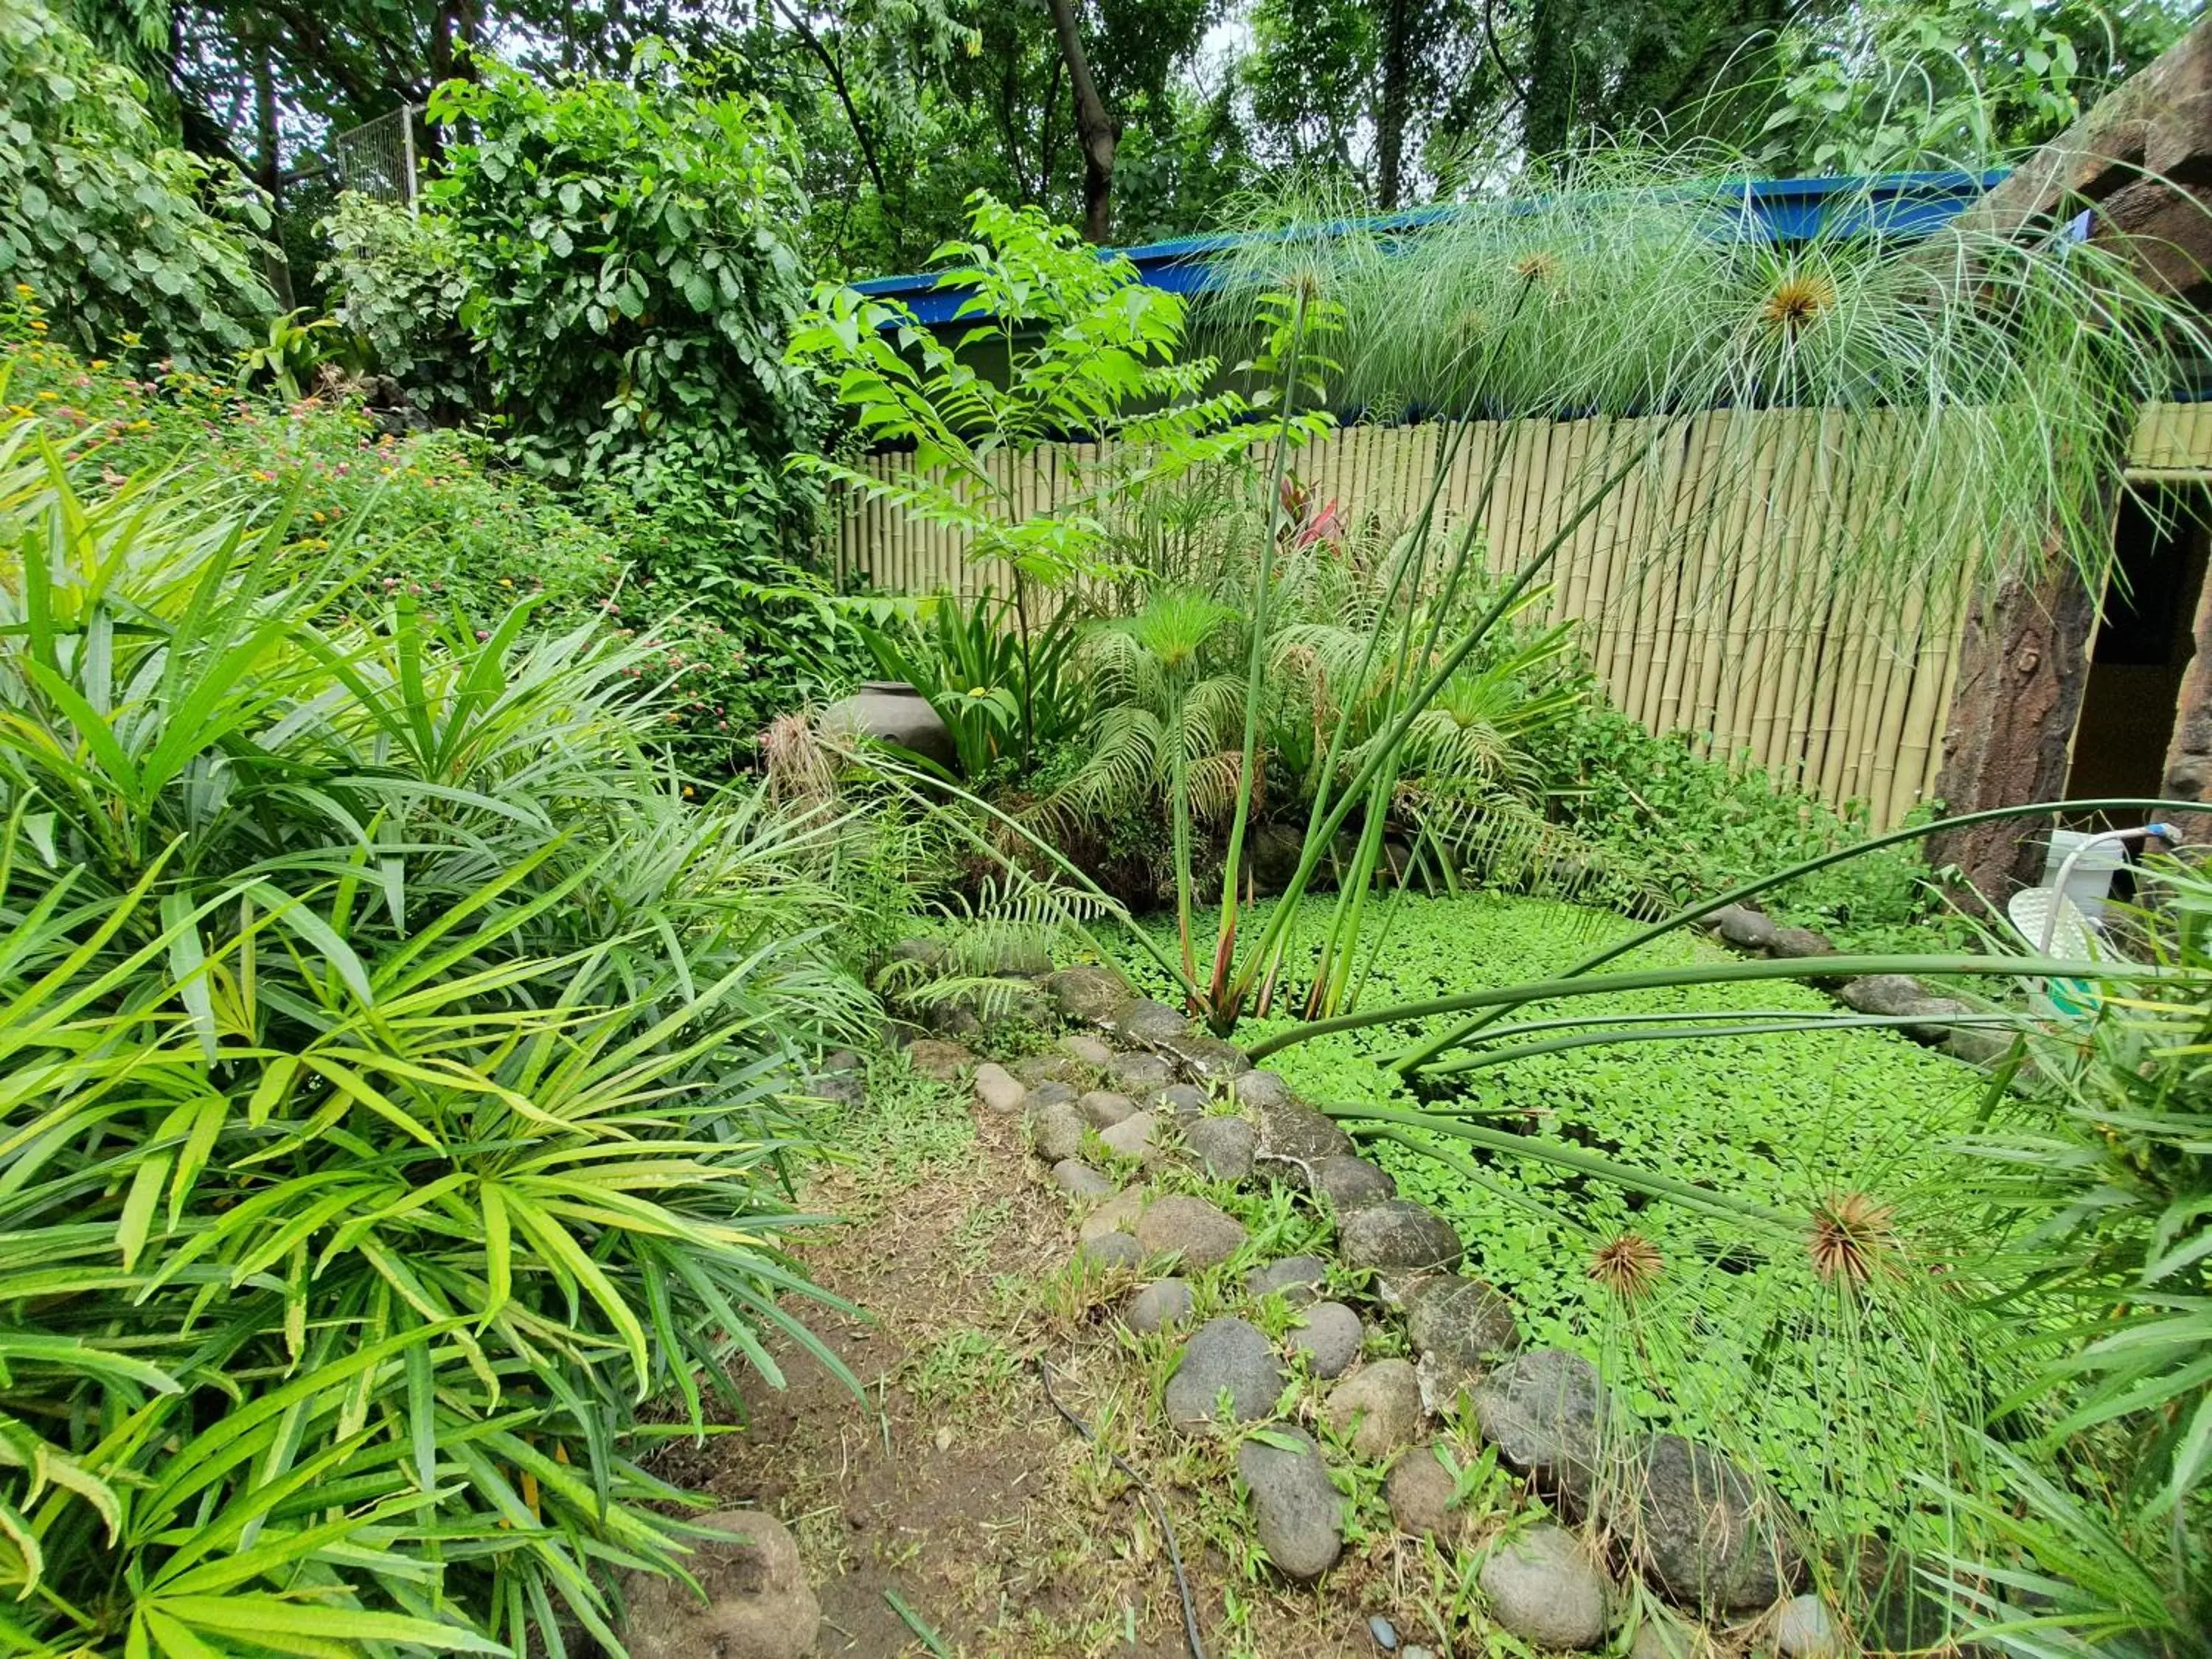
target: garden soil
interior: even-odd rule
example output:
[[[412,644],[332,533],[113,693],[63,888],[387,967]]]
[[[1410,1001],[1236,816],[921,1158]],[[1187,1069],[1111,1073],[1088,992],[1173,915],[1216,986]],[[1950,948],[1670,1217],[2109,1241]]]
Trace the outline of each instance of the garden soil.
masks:
[[[788,1383],[780,1393],[742,1377],[750,1420],[741,1431],[667,1447],[655,1471],[731,1507],[763,1507],[781,1517],[797,1536],[823,1613],[819,1651],[828,1659],[911,1655],[1184,1656],[1181,1607],[1164,1540],[1138,1493],[1051,1408],[1039,1379],[1038,1358],[1051,1364],[1055,1394],[1168,1495],[1211,1659],[1338,1659],[1376,1651],[1367,1625],[1390,1575],[1351,1553],[1319,1592],[1247,1580],[1243,1569],[1195,1535],[1197,1510],[1236,1502],[1234,1492],[1178,1488],[1161,1467],[1174,1461],[1145,1376],[1116,1341],[1109,1303],[1087,1307],[1051,1286],[1075,1243],[1071,1208],[1026,1154],[1016,1117],[979,1112],[970,1154],[902,1181],[841,1169],[804,1195],[814,1211],[847,1218],[802,1242],[798,1254],[817,1284],[866,1310],[866,1319],[795,1307],[866,1388],[866,1401],[790,1341],[774,1347]],[[942,1645],[934,1649],[901,1613],[896,1597]]]

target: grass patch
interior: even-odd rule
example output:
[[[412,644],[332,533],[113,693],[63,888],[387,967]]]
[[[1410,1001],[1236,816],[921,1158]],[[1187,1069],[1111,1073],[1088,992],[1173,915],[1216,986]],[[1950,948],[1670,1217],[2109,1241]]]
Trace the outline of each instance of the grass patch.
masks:
[[[836,1141],[864,1173],[864,1187],[890,1188],[910,1186],[931,1172],[962,1163],[970,1156],[976,1139],[972,1111],[965,1091],[915,1072],[903,1054],[895,1052],[873,1055],[868,1060],[866,1099],[837,1113],[832,1126]]]

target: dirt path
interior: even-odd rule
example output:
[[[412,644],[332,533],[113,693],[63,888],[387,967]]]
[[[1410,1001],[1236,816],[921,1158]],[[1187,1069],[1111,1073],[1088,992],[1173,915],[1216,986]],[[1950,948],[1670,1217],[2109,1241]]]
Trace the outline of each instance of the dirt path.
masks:
[[[959,1091],[892,1076],[855,1116],[877,1144],[806,1195],[811,1207],[849,1218],[811,1241],[801,1255],[819,1284],[868,1311],[869,1322],[815,1310],[808,1322],[866,1387],[866,1406],[814,1359],[784,1345],[789,1386],[779,1394],[745,1379],[753,1419],[745,1432],[669,1449],[660,1472],[736,1506],[757,1504],[781,1516],[797,1534],[822,1604],[823,1656],[1132,1656],[1170,1659],[1186,1654],[1179,1601],[1161,1531],[1128,1481],[1050,1409],[1040,1386],[1037,1359],[1049,1361],[1059,1397],[1167,1496],[1188,1569],[1209,1659],[1327,1659],[1376,1653],[1367,1615],[1384,1611],[1407,1636],[1444,1650],[1420,1612],[1441,1565],[1430,1548],[1379,1534],[1355,1536],[1322,1595],[1274,1583],[1244,1535],[1226,1450],[1162,1429],[1156,1397],[1166,1345],[1127,1334],[1110,1316],[1127,1284],[1101,1285],[1064,1270],[1076,1237],[1070,1206],[1026,1154],[1017,1119],[977,1111]],[[896,1597],[942,1645],[933,1648],[893,1603]]]

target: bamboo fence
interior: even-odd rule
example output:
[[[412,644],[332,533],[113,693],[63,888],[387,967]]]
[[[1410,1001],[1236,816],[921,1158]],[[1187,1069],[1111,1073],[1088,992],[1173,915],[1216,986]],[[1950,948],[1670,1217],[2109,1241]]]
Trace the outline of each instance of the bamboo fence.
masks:
[[[1863,802],[1877,830],[1891,827],[1933,793],[1955,679],[1963,597],[1836,580],[1838,549],[1893,526],[1868,522],[1869,500],[1889,498],[1863,482],[1901,461],[1875,422],[1822,410],[1719,410],[1684,417],[1480,422],[1462,430],[1437,496],[1438,528],[1462,529],[1491,485],[1480,530],[1490,568],[1510,572],[1556,533],[1599,478],[1644,447],[1644,460],[1574,532],[1551,570],[1550,616],[1576,622],[1583,648],[1610,701],[1654,732],[1689,731],[1707,751],[1758,765],[1834,803]],[[1316,503],[1334,501],[1349,523],[1389,532],[1419,513],[1449,428],[1422,425],[1345,427],[1297,453],[1293,469]],[[1006,590],[1007,571],[968,556],[962,538],[884,501],[848,497],[836,526],[833,555],[841,576],[890,592]],[[2146,410],[2129,457],[2131,477],[2203,478],[2212,461],[2212,405],[2156,405]],[[1024,513],[1063,502],[1103,458],[1095,444],[1049,447],[994,475]],[[869,457],[866,470],[889,479],[911,462],[896,452]]]

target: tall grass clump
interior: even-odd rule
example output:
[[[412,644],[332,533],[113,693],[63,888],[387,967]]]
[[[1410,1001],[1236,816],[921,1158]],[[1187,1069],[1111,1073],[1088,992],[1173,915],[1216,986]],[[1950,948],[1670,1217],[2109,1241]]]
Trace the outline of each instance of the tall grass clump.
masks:
[[[839,825],[819,814],[794,824],[749,792],[701,800],[655,757],[667,716],[651,657],[592,628],[531,634],[527,605],[483,631],[441,623],[404,592],[380,612],[349,587],[349,527],[300,537],[283,513],[241,514],[229,489],[156,477],[111,488],[21,418],[0,428],[0,1564],[9,1639],[36,1651],[337,1651],[374,1646],[559,1652],[578,1630],[611,1644],[623,1568],[680,1569],[683,1497],[647,1473],[641,1403],[665,1396],[696,1427],[742,1368],[777,1382],[768,1334],[815,1346],[788,1304],[811,1292],[783,1251],[790,1172],[814,1150],[808,1117],[793,1103],[794,1061],[853,1026],[860,993],[817,938],[842,912],[820,874]]]
[[[1872,180],[1832,193],[1811,234],[1785,242],[1767,234],[1747,181],[1759,174],[1750,157],[1709,143],[1666,153],[1622,146],[1579,159],[1547,180],[1407,219],[1352,216],[1302,194],[1243,204],[1254,232],[1232,249],[1203,331],[1228,354],[1249,333],[1253,296],[1299,284],[1342,309],[1335,399],[1379,416],[1461,419],[1656,417],[1789,407],[1828,414],[1815,453],[1784,460],[1800,468],[1871,452],[1885,465],[1856,470],[1850,522],[1835,525],[1818,488],[1791,495],[1778,475],[1773,507],[1836,562],[1835,577],[1946,604],[1993,574],[2056,556],[2099,581],[2111,557],[2106,508],[2115,460],[2142,404],[2172,396],[2180,363],[2206,342],[2199,319],[2144,282],[2122,246],[2079,240],[2073,226],[2000,223],[1972,208],[1929,228],[1936,191]],[[1756,460],[1755,422],[1729,422],[1730,465]]]

